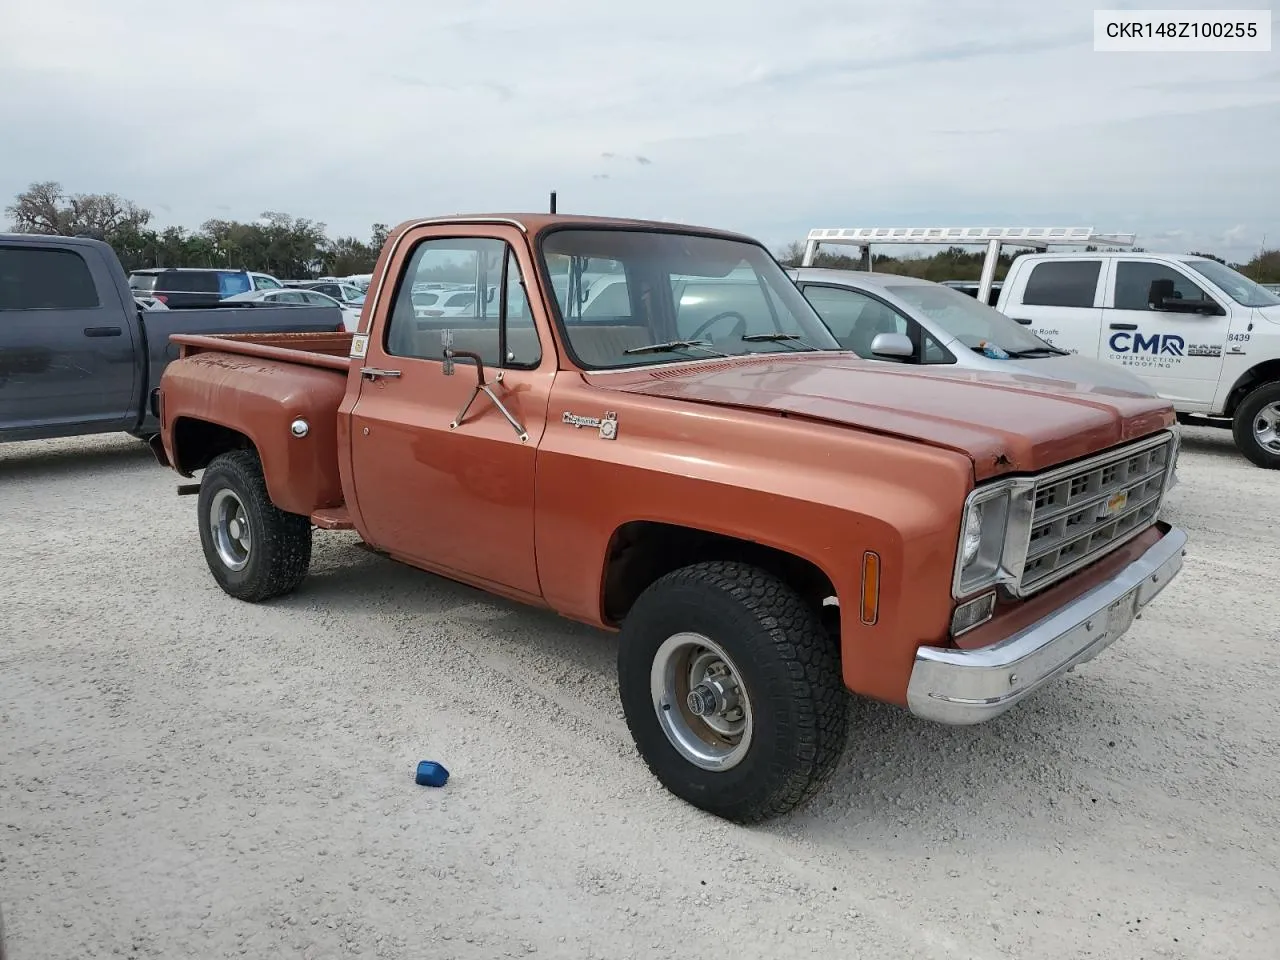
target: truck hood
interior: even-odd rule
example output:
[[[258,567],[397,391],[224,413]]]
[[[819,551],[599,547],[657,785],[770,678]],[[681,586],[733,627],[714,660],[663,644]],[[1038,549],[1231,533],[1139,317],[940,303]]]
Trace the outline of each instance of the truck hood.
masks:
[[[904,438],[963,453],[971,458],[978,481],[1010,472],[1037,471],[1141,437],[1173,424],[1175,417],[1169,401],[1090,384],[1084,385],[1018,371],[1006,374],[931,367],[882,367],[842,351],[709,361],[591,376],[594,386],[635,394],[797,416]]]

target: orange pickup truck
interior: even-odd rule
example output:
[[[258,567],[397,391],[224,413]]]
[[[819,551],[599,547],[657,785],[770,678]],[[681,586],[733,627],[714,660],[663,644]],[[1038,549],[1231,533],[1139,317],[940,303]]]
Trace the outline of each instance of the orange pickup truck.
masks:
[[[641,757],[666,788],[694,805],[740,823],[780,815],[814,794],[834,767],[846,739],[848,692],[901,705],[934,722],[971,723],[989,719],[1115,641],[1182,566],[1187,536],[1158,518],[1178,453],[1172,406],[1157,398],[1025,374],[979,374],[941,363],[872,364],[842,349],[766,248],[742,235],[665,223],[549,215],[479,215],[404,222],[382,249],[357,333],[172,337],[182,348],[160,383],[157,458],[193,483],[204,555],[218,585],[234,598],[258,602],[297,588],[309,569],[313,530],[354,529],[370,547],[407,564],[616,632],[621,706]]]

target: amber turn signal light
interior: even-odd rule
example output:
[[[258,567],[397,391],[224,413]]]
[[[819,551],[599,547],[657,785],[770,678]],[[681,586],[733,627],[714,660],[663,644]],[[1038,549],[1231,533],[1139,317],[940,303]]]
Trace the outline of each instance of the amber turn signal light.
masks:
[[[861,623],[868,625],[874,625],[878,618],[878,608],[880,565],[880,559],[877,553],[868,551],[864,552],[862,574]]]

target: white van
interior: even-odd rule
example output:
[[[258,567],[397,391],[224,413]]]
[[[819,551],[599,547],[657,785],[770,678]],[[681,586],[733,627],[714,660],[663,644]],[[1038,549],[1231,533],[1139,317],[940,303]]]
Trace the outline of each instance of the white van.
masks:
[[[1195,414],[1232,428],[1237,446],[1252,463],[1271,469],[1280,468],[1280,297],[1225,265],[1207,258],[1186,255],[1115,252],[1028,254],[1015,259],[1004,282],[996,308],[1062,350],[1126,367],[1152,384],[1161,396],[1171,401],[1183,421]]]

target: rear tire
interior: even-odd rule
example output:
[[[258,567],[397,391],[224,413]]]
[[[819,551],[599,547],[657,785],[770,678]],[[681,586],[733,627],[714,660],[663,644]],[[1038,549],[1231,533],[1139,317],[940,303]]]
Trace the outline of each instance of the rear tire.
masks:
[[[197,508],[201,541],[206,560],[216,582],[229,595],[248,602],[261,601],[293,591],[306,576],[311,558],[312,532],[310,518],[282,511],[270,501],[259,457],[254,451],[238,450],[219,455],[206,468],[200,484]]]
[[[808,801],[828,779],[845,745],[848,697],[841,678],[837,643],[822,626],[817,612],[781,580],[754,567],[734,562],[707,562],[680,569],[657,580],[637,600],[622,626],[618,657],[619,690],[626,720],[639,752],[652,773],[670,792],[703,810],[736,822],[757,822],[784,814]]]
[[[1280,383],[1268,383],[1256,388],[1241,401],[1234,415],[1232,426],[1233,436],[1236,444],[1244,456],[1257,466],[1268,469],[1280,469]]]

